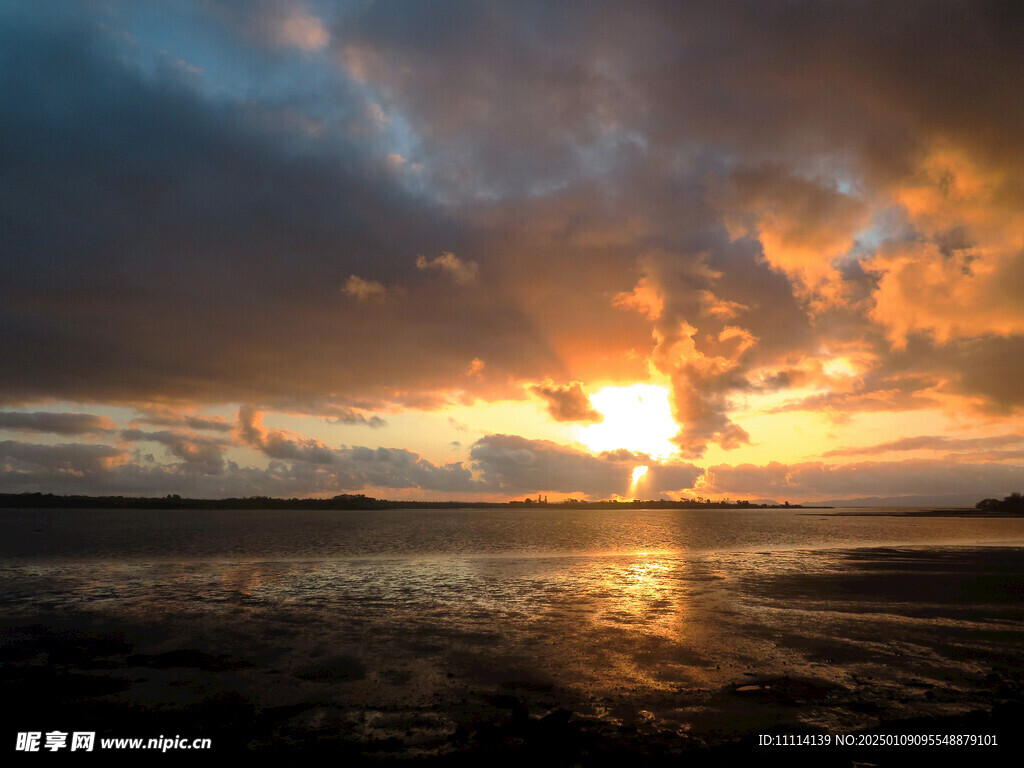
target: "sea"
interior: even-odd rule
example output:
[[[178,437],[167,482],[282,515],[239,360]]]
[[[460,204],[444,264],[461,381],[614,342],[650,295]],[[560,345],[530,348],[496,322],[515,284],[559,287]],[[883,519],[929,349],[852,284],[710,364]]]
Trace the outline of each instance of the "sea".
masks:
[[[774,727],[838,734],[911,718],[949,718],[1021,703],[1024,616],[1024,519],[917,515],[906,509],[577,510],[540,507],[377,510],[0,510],[0,661],[10,689],[27,695],[25,719],[108,717],[96,727],[116,728],[120,717],[138,730],[140,713],[174,718],[175,727],[254,749],[329,743],[397,759],[442,755],[497,738],[559,713],[577,733],[610,734],[649,734],[644,743],[714,746]]]

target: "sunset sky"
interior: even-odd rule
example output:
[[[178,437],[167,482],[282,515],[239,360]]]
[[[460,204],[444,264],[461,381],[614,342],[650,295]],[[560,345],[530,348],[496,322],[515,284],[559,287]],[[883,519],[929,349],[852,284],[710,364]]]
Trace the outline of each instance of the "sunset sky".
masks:
[[[676,498],[814,500],[903,495],[967,503],[1024,487],[1024,11],[997,2],[393,2],[83,0],[79,2],[0,2],[0,492],[204,496],[326,496],[354,492],[395,499]]]

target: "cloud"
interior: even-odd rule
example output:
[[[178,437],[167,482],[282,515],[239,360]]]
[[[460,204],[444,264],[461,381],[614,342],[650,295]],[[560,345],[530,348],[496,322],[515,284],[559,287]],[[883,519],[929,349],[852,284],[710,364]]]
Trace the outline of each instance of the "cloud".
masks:
[[[345,121],[329,123],[323,134],[311,136],[304,126],[320,105],[365,121],[364,97],[337,73],[323,73],[323,91],[293,91],[294,103],[286,108],[257,84],[251,100],[231,100],[128,63],[133,54],[92,24],[74,18],[52,25],[28,14],[16,24],[0,23],[0,45],[9,54],[0,61],[0,131],[6,148],[0,198],[20,211],[5,238],[0,348],[7,374],[0,383],[0,403],[53,399],[101,402],[174,402],[200,405],[253,401],[283,409],[300,402],[327,404],[370,398],[386,403],[394,392],[432,393],[466,389],[465,361],[485,355],[499,385],[513,393],[518,375],[560,370],[543,335],[499,288],[479,286],[452,304],[447,281],[421,281],[398,302],[365,301],[381,296],[377,285],[403,287],[412,277],[408,254],[468,247],[474,235],[431,202],[380,172],[369,139]],[[465,283],[478,272],[475,263],[441,255],[430,267]],[[318,64],[267,60],[252,66],[314,68]],[[338,285],[348,286],[356,301],[337,302]],[[484,391],[495,384],[482,380],[472,385]],[[116,373],[128,364],[132,376]]]
[[[772,462],[766,465],[717,465],[708,468],[698,487],[704,493],[750,495],[791,499],[840,498],[846,496],[858,496],[916,494],[942,495],[947,494],[976,494],[981,498],[994,495],[1005,495],[1024,485],[1024,465],[993,463],[967,463],[960,461],[908,459],[897,462],[863,462],[847,464],[828,464],[821,462],[786,464]]]
[[[281,24],[277,36],[282,43],[296,46],[308,51],[318,50],[326,46],[329,40],[329,35],[320,19],[310,14],[300,12],[286,18]]]
[[[27,486],[37,489],[41,487],[60,487],[68,483],[86,485],[93,479],[107,474],[128,461],[128,455],[125,451],[104,445],[74,443],[54,445],[43,445],[12,441],[0,441],[0,477],[5,485],[11,489]]]
[[[227,440],[204,437],[168,430],[163,430],[156,432],[146,432],[136,429],[128,429],[121,432],[122,440],[133,442],[146,441],[155,442],[165,446],[170,454],[179,459],[190,469],[208,474],[220,474],[224,467],[223,455],[230,444]]]
[[[221,24],[249,40],[271,49],[283,47],[297,48],[308,53],[317,51],[326,47],[330,41],[330,34],[322,19],[310,11],[306,3],[301,0],[258,0],[254,2],[238,2],[234,0],[205,0],[200,3],[200,8],[211,15]]]
[[[336,462],[336,454],[328,447],[318,440],[291,435],[283,430],[264,428],[262,424],[262,413],[249,406],[242,406],[238,413],[238,434],[242,442],[258,449],[272,459],[310,462],[320,464],[330,464]]]
[[[904,412],[930,407],[939,407],[942,403],[926,391],[937,384],[934,380],[930,382],[923,382],[920,377],[909,377],[908,379],[872,380],[861,389],[851,392],[828,392],[795,399],[778,406],[767,408],[765,412],[770,414],[800,411],[822,412],[833,419],[847,419],[857,412]]]
[[[169,404],[185,413],[227,403],[375,424],[374,409],[525,396],[538,381],[633,383],[657,374],[671,381],[679,447],[689,457],[747,441],[740,405],[772,389],[775,412],[822,409],[831,417],[945,407],[999,422],[1024,408],[1024,324],[1019,297],[1024,286],[1023,104],[1019,98],[1020,14],[1001,3],[948,2],[938,14],[929,2],[822,4],[817,2],[576,4],[517,3],[326,4],[288,0],[200,0],[181,12],[156,4],[126,14],[122,6],[75,5],[55,14],[30,3],[0,11],[0,205],[8,213],[0,262],[0,403]],[[324,488],[339,482],[340,451],[251,421],[248,444]],[[854,376],[828,375],[828,363],[856,349],[862,363]],[[138,424],[225,431],[223,421],[181,423],[140,419]],[[162,29],[160,51],[134,28]],[[245,476],[225,463],[221,482]],[[486,360],[486,370],[465,375],[472,360]]]
[[[223,417],[185,412],[168,406],[150,404],[143,406],[139,406],[140,414],[132,420],[132,426],[139,424],[168,427],[187,427],[194,430],[221,432],[231,432],[234,428],[233,424]]]
[[[811,301],[812,307],[843,301],[846,290],[842,275],[834,263],[853,249],[857,232],[868,224],[869,210],[865,201],[839,191],[834,181],[807,178],[779,165],[737,168],[728,179],[728,191],[719,199],[731,237],[755,237],[760,241],[765,260],[774,268],[784,273],[792,279],[800,295]]]
[[[293,470],[298,465],[321,465],[327,467],[321,474],[321,485],[327,476],[333,477],[337,488],[355,490],[369,486],[383,488],[414,488],[433,491],[460,491],[467,492],[485,490],[460,463],[436,465],[407,450],[379,447],[375,449],[360,446],[332,448],[317,440],[303,437],[280,430],[262,427],[262,414],[248,406],[243,406],[238,412],[238,434],[242,442],[256,448],[272,459],[280,461],[291,461]]]
[[[348,279],[342,291],[360,301],[383,301],[387,295],[387,290],[383,284],[379,282],[370,280],[365,280],[355,275],[351,275]]]
[[[334,415],[327,418],[328,422],[334,424],[353,424],[364,425],[374,428],[386,427],[387,421],[376,415],[372,415],[368,417],[349,408],[334,406],[328,410]]]
[[[1010,336],[1024,334],[1024,313],[1019,298],[1024,286],[1024,251],[1021,247],[1024,225],[1020,205],[1024,198],[1013,175],[1003,164],[988,165],[963,149],[936,142],[919,162],[913,175],[895,187],[892,194],[904,210],[914,238],[888,243],[865,261],[865,268],[878,279],[870,317],[885,326],[893,344],[903,347],[910,333],[928,333],[941,345],[957,338],[997,335]],[[957,306],[958,312],[948,312],[949,306]]]
[[[475,262],[464,262],[452,253],[446,252],[431,261],[419,254],[416,259],[416,267],[420,270],[439,270],[450,275],[452,280],[460,285],[469,285],[478,281],[479,271],[479,265]]]
[[[583,390],[581,381],[574,381],[564,385],[556,385],[549,379],[543,383],[529,387],[529,391],[543,398],[547,403],[548,412],[554,420],[561,422],[570,421],[599,422],[603,420],[602,415],[594,409]]]
[[[826,457],[865,455],[902,451],[930,450],[941,451],[973,451],[981,449],[994,448],[1017,443],[1024,443],[1024,436],[1011,434],[980,438],[955,438],[944,436],[921,436],[901,439],[873,445],[831,450],[821,454]]]
[[[908,224],[927,241],[942,234],[928,230],[950,208],[974,230],[1017,231],[1006,163],[1017,164],[1022,155],[1013,117],[997,105],[1015,102],[1008,80],[992,74],[1012,69],[1020,47],[1006,31],[1014,25],[987,4],[952,3],[940,20],[923,4],[863,4],[837,9],[799,2],[791,15],[771,1],[753,8],[696,2],[675,10],[643,3],[626,15],[604,5],[574,10],[572,24],[560,24],[559,11],[529,5],[455,14],[454,6],[433,6],[432,13],[457,15],[458,23],[424,36],[422,10],[397,15],[377,7],[357,16],[338,42],[350,62],[358,62],[359,78],[383,92],[390,108],[413,116],[421,139],[445,164],[434,163],[435,183],[478,195],[515,196],[529,189],[582,189],[597,173],[622,207],[613,221],[629,220],[636,237],[624,251],[641,260],[653,244],[661,250],[659,272],[691,271],[699,259],[721,274],[702,289],[712,292],[702,311],[707,319],[733,319],[759,341],[746,362],[762,361],[789,343],[803,341],[809,354],[827,337],[862,335],[872,325],[888,326],[890,342],[916,329],[943,338],[986,332],[1019,333],[1014,305],[1017,255],[971,255],[969,260],[1003,279],[956,280],[969,259],[928,256],[915,269],[876,256],[878,241],[901,241]],[[705,353],[699,338],[722,330],[693,311],[664,310],[700,288],[646,274],[634,286],[613,292],[619,304],[696,328],[694,349],[677,345],[679,330],[661,329],[659,345],[668,347],[658,367],[676,373],[684,442],[694,452],[719,433],[731,444],[743,437],[729,426],[730,387],[748,372],[741,360],[726,377],[704,375],[665,358]],[[937,136],[969,160],[982,184],[942,186],[949,170],[934,159]],[[781,273],[791,295],[778,292],[751,300],[742,274],[759,275],[761,263]],[[747,257],[734,260],[714,237],[715,228],[728,232]],[[970,216],[963,205],[937,204],[943,188],[974,201]],[[970,312],[942,314],[943,296],[967,302]],[[794,292],[805,311],[823,319],[813,328],[792,309]],[[661,204],[686,218],[674,226],[657,216]],[[647,189],[635,186],[629,173],[645,163]],[[966,69],[956,63],[953,50],[970,50],[974,58]],[[922,185],[935,190],[935,200],[909,194]],[[990,243],[1009,243],[1013,238],[985,234]],[[906,270],[906,289],[895,283]]]
[[[474,443],[470,451],[473,466],[495,489],[512,495],[542,491],[577,493],[606,498],[614,494],[625,494],[628,489],[631,473],[638,460],[631,455],[625,458],[611,455],[596,456],[548,441],[533,440],[511,435],[488,435]]]
[[[167,447],[169,453],[182,461],[161,465],[119,448],[95,444],[37,445],[12,441],[0,441],[0,490],[7,492],[43,491],[69,493],[162,495],[172,493],[217,497],[270,494],[289,497],[377,489],[414,489],[418,491],[470,494],[493,490],[460,463],[435,464],[406,449],[354,447],[329,448],[320,442],[263,427],[258,413],[246,407],[240,410],[238,432],[243,442],[262,451],[270,460],[265,467],[242,467],[224,457],[228,442],[170,431],[123,430],[120,437],[128,443],[153,441]]]
[[[12,429],[69,435],[87,434],[109,432],[115,428],[115,424],[109,417],[83,413],[21,412],[0,411],[0,429]]]
[[[494,490],[513,495],[543,491],[571,493],[581,493],[592,498],[607,498],[628,493],[633,469],[640,464],[654,464],[650,457],[626,451],[610,452],[595,455],[567,446],[543,440],[532,440],[512,435],[492,434],[478,440],[471,448],[470,453],[473,469],[481,474],[483,481]],[[689,464],[678,463],[674,465],[654,465],[643,490],[653,496],[691,485],[702,472],[699,468]]]

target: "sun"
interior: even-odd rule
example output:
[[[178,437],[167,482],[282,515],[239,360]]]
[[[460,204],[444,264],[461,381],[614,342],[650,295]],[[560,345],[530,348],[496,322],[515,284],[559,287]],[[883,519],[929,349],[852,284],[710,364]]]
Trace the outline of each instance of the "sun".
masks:
[[[623,449],[645,453],[656,459],[662,460],[674,454],[677,449],[670,439],[677,433],[677,427],[672,417],[668,390],[662,386],[650,384],[636,384],[624,387],[610,386],[597,391],[589,398],[592,405],[604,417],[602,422],[580,429],[578,440],[594,452]]]

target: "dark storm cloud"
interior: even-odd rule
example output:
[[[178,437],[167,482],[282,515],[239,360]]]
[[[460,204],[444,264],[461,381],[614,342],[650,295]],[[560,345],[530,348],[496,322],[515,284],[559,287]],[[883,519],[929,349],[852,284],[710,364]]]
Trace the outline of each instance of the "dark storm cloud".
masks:
[[[24,412],[0,412],[0,429],[13,429],[69,435],[109,432],[115,428],[114,422],[108,417],[82,413]]]
[[[556,385],[550,379],[541,384],[532,386],[528,390],[544,399],[547,403],[548,412],[554,420],[562,422],[569,421],[600,422],[603,417],[592,407],[588,398],[583,391],[581,382],[575,381],[565,385]]]
[[[1020,63],[1020,15],[995,2],[820,3],[804,2],[576,3],[521,2],[484,4],[450,0],[443,2],[367,5],[337,26],[332,44],[350,69],[404,107],[431,146],[469,157],[488,185],[528,184],[585,171],[591,157],[581,150],[618,135],[624,141],[630,131],[660,148],[689,152],[688,141],[754,157],[797,155],[812,163],[828,163],[831,153],[855,153],[873,161],[872,169],[887,176],[905,169],[919,143],[941,130],[980,146],[1018,147],[1021,110],[1012,73]],[[982,114],[993,118],[977,129],[973,118]]]
[[[517,358],[557,367],[542,337],[495,286],[477,285],[473,289],[427,279],[415,266],[416,253],[464,252],[464,237],[446,215],[408,193],[359,139],[349,115],[362,115],[364,103],[339,81],[335,120],[316,136],[288,121],[274,103],[210,101],[171,78],[144,74],[112,53],[101,29],[80,24],[49,27],[21,17],[0,27],[0,133],[5,148],[0,196],[5,211],[0,352],[5,362],[0,397],[11,400],[50,396],[100,400],[169,399],[220,401],[255,398],[266,404],[345,402],[357,395],[386,398],[397,389],[460,386],[468,362],[487,353],[490,371],[501,377]],[[401,301],[369,308],[346,300],[340,290],[352,274],[405,289]]]

